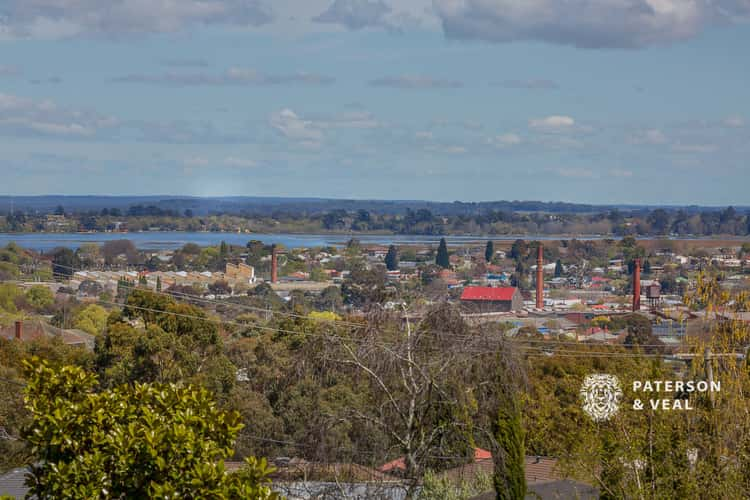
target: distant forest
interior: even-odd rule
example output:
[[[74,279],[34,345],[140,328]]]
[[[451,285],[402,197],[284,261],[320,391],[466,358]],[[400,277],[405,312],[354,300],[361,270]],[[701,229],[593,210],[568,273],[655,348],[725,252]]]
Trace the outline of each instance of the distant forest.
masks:
[[[472,203],[455,203],[264,198],[189,198],[59,197],[13,197],[6,197],[0,201],[6,208],[0,210],[0,232],[150,231],[241,231],[261,233],[313,233],[320,232],[343,233],[382,233],[428,235],[605,235],[744,236],[750,234],[750,210],[746,207],[618,207],[523,201],[507,201]]]
[[[61,205],[68,213],[77,213],[115,209],[125,212],[136,206],[158,208],[166,213],[183,214],[188,210],[195,215],[272,215],[276,214],[301,215],[313,215],[340,210],[351,212],[363,210],[380,215],[406,215],[408,211],[429,210],[432,214],[440,216],[479,215],[495,212],[540,212],[554,214],[573,214],[598,213],[616,210],[627,213],[640,213],[660,208],[670,211],[681,210],[690,215],[705,212],[717,212],[727,207],[632,205],[598,205],[557,202],[528,201],[440,202],[413,200],[369,200],[263,197],[217,197],[211,198],[163,196],[50,196],[0,196],[0,215],[8,215],[12,210],[35,214],[51,214]],[[745,213],[750,211],[750,207],[734,207],[738,212]]]

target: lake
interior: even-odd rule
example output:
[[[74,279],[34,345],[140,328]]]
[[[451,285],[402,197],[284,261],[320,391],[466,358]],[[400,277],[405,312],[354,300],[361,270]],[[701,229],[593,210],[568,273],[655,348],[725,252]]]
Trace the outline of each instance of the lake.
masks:
[[[180,248],[187,243],[194,243],[203,246],[218,245],[222,241],[235,245],[244,245],[251,240],[260,240],[266,244],[277,243],[289,248],[333,246],[343,246],[351,236],[339,234],[247,234],[212,232],[133,232],[131,233],[30,233],[18,234],[0,233],[0,246],[4,246],[11,242],[15,242],[20,246],[42,252],[58,247],[76,248],[85,243],[102,243],[113,240],[126,239],[133,241],[137,248],[144,250],[170,250]],[[437,244],[441,236],[407,235],[356,235],[357,239],[364,244]],[[519,238],[530,240],[555,240],[561,237],[550,236],[528,235],[520,236],[505,235],[492,237],[482,236],[447,236],[446,240],[449,245],[458,245],[475,241],[482,242],[489,238],[496,240],[512,240]],[[602,239],[597,236],[583,236],[578,239]]]

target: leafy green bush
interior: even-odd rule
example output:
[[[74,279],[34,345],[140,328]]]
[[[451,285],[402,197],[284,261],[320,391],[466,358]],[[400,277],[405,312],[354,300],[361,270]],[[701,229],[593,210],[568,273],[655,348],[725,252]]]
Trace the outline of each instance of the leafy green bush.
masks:
[[[269,489],[267,474],[271,471],[264,460],[248,459],[241,474],[227,474],[222,460],[232,454],[235,437],[242,426],[238,412],[221,412],[204,388],[180,387],[173,384],[142,384],[126,385],[96,393],[97,377],[78,367],[66,366],[56,370],[35,358],[24,363],[27,381],[26,405],[31,413],[31,422],[22,435],[32,446],[36,460],[27,479],[31,494],[41,499],[60,498],[156,498],[275,499],[279,497]]]

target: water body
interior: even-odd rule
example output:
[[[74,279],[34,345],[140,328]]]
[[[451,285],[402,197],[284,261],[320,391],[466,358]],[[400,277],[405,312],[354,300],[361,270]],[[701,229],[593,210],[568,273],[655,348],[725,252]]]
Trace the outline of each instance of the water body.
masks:
[[[339,234],[261,234],[257,233],[247,234],[212,232],[132,232],[130,233],[30,233],[18,234],[0,233],[0,247],[12,241],[23,247],[39,251],[48,251],[56,247],[76,248],[85,243],[102,243],[113,240],[126,239],[133,241],[137,248],[144,250],[168,250],[180,248],[189,242],[204,246],[218,245],[222,241],[235,245],[244,245],[251,240],[259,240],[267,244],[274,243],[281,244],[288,248],[334,246],[344,245],[351,236]],[[407,235],[355,235],[354,237],[364,244],[437,244],[441,236]],[[448,244],[456,245],[474,241],[483,241],[488,237],[480,236],[446,236]],[[502,239],[511,239],[522,238],[530,240],[542,240],[559,239],[554,237],[525,235],[527,236],[503,236]],[[599,239],[594,236],[588,236],[580,239]]]
[[[335,246],[343,246],[349,238],[354,237],[364,244],[437,244],[441,236],[407,235],[359,235],[325,234],[247,234],[212,232],[133,232],[131,233],[28,233],[20,234],[0,233],[0,246],[4,246],[13,241],[22,247],[44,252],[60,247],[78,248],[81,244],[90,243],[102,244],[107,241],[126,239],[133,241],[137,248],[143,250],[173,250],[190,243],[206,246],[218,245],[222,241],[235,245],[246,245],[249,240],[259,240],[267,244],[281,244],[288,248]],[[445,236],[448,245],[459,245],[471,242],[483,242],[488,239],[499,240],[513,240],[520,238],[531,241],[536,240],[550,240],[571,239],[571,236],[520,235],[478,236]],[[606,237],[593,235],[576,236],[581,240],[600,240]]]

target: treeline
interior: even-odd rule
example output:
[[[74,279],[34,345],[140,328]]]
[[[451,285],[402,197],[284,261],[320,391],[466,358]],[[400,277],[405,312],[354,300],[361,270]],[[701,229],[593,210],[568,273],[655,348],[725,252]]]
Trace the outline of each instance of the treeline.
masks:
[[[561,213],[500,210],[475,211],[456,215],[442,215],[426,208],[408,209],[403,213],[379,213],[365,209],[349,210],[339,209],[318,213],[278,211],[264,216],[247,214],[235,215],[227,213],[209,216],[198,216],[191,210],[164,209],[154,205],[135,205],[123,210],[116,208],[106,208],[96,211],[68,212],[61,205],[50,215],[17,212],[0,217],[0,232],[86,231],[145,230],[156,229],[170,231],[230,231],[245,230],[255,232],[378,232],[398,234],[433,235],[459,234],[474,235],[517,235],[532,234],[565,235],[658,236],[708,236],[721,235],[742,236],[750,234],[750,215],[729,207],[722,210],[664,209],[621,211],[616,209],[587,213]]]

